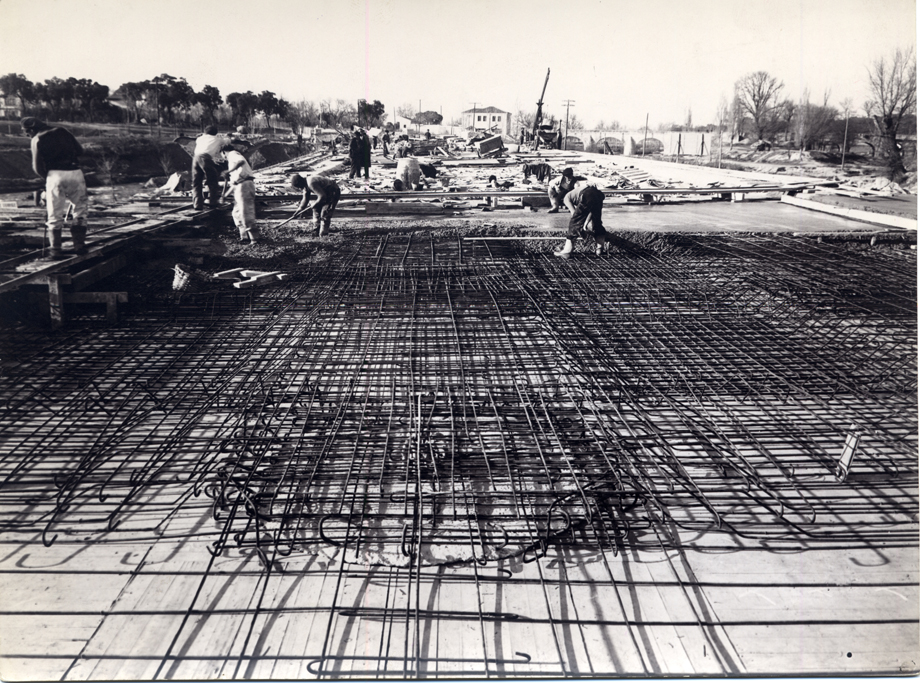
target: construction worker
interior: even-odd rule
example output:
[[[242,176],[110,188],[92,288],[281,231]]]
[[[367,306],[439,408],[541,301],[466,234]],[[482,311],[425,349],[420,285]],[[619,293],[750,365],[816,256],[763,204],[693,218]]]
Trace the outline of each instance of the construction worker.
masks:
[[[369,179],[369,173],[372,157],[372,153],[371,142],[367,132],[363,128],[359,130],[362,140],[362,165],[364,169],[364,175],[365,179]]]
[[[587,179],[580,176],[575,176],[572,168],[568,167],[563,170],[561,175],[551,181],[548,186],[548,196],[551,202],[551,208],[548,213],[557,213],[562,206],[564,197],[571,191],[576,183]]]
[[[255,199],[255,188],[252,169],[246,158],[229,143],[223,147],[222,151],[228,163],[226,187],[232,187],[234,200],[232,215],[235,224],[239,232],[239,241],[244,244],[248,238],[250,244],[256,244],[260,238],[256,224]]]
[[[421,189],[422,173],[420,165],[418,161],[415,157],[406,157],[398,159],[396,170],[396,181],[401,186],[397,189],[395,182],[394,187],[397,191],[406,190],[416,190]]]
[[[603,254],[607,247],[607,235],[602,222],[602,206],[604,199],[604,193],[588,181],[580,181],[564,196],[564,203],[571,213],[566,240],[562,249],[554,252],[556,256],[568,259],[574,250],[574,239],[591,234],[595,241],[595,254],[599,256]],[[587,227],[589,220],[591,228],[589,233]]]
[[[336,181],[321,175],[312,175],[306,178],[297,173],[290,177],[289,181],[292,188],[303,191],[302,199],[293,217],[312,209],[313,214],[314,228],[321,237],[330,229],[331,219],[341,195],[341,191]],[[316,196],[315,200],[310,204],[311,190]]]
[[[395,158],[406,158],[412,151],[412,146],[407,135],[401,135],[395,146]]]
[[[371,153],[369,140],[362,130],[356,127],[353,131],[349,145],[349,156],[351,167],[349,174],[349,179],[361,176],[361,170],[363,167],[365,178],[369,178],[369,170]]]
[[[85,244],[86,229],[85,220],[88,209],[87,191],[84,176],[77,159],[83,152],[82,147],[70,132],[62,128],[49,126],[44,122],[32,116],[21,119],[22,131],[31,137],[32,164],[35,172],[44,179],[48,218],[47,225],[50,232],[50,247],[47,259],[58,260],[62,258],[62,227],[68,210],[72,205],[74,222],[69,225],[75,253],[81,255],[87,252]]]
[[[217,126],[211,125],[205,128],[204,134],[197,137],[193,155],[192,166],[193,208],[199,211],[204,209],[203,184],[208,186],[210,208],[214,209],[220,207],[219,164],[221,150],[227,145],[232,143],[228,136],[218,134]]]

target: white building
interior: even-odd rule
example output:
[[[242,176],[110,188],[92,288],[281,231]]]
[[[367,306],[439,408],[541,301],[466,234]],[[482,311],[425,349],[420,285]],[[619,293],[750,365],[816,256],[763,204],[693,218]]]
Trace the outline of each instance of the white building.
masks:
[[[463,127],[468,129],[472,128],[475,130],[485,130],[494,129],[498,132],[506,135],[510,135],[512,114],[491,106],[486,107],[478,107],[462,112]]]
[[[8,96],[1,92],[0,93],[0,118],[9,119],[19,119],[22,115],[22,105],[20,99],[15,96]]]

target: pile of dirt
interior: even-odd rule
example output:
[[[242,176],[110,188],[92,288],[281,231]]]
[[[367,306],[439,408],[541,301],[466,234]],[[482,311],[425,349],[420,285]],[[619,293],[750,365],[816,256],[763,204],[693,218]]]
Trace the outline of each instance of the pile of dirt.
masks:
[[[878,176],[870,176],[848,182],[848,184],[861,189],[866,189],[881,193],[889,196],[912,193],[903,187],[897,183],[884,177]],[[913,183],[913,193],[916,193],[917,176],[916,171],[908,176],[908,181]]]
[[[84,144],[88,166],[103,175],[108,175],[110,169],[113,177],[126,181],[138,181],[145,180],[153,176],[161,176],[189,169],[191,164],[191,157],[181,145],[172,142],[166,143],[138,137],[127,137]]]
[[[266,140],[258,142],[243,152],[247,160],[254,169],[262,168],[285,162],[301,155],[296,145],[280,143]]]
[[[20,179],[38,179],[32,168],[32,159],[30,150],[26,149],[24,150],[3,150],[0,154],[0,180]]]

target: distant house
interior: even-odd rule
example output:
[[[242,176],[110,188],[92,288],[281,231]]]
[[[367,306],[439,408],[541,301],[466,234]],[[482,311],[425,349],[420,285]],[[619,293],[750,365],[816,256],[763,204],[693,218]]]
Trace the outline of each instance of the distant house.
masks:
[[[0,93],[0,118],[7,119],[18,119],[22,117],[22,107],[21,100],[15,96],[8,96],[1,92]]]
[[[486,107],[478,107],[462,112],[462,124],[464,128],[478,130],[487,130],[494,129],[499,133],[510,135],[512,114],[491,106]]]

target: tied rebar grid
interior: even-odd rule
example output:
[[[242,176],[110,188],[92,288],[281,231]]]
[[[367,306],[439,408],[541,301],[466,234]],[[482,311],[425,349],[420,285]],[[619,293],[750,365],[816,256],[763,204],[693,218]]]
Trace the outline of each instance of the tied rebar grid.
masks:
[[[674,237],[645,244],[619,238],[611,257],[562,260],[507,244],[417,234],[356,239],[325,266],[302,270],[280,287],[241,294],[214,289],[148,305],[119,327],[70,337],[27,362],[3,387],[2,505],[4,530],[51,545],[58,538],[204,538],[211,556],[255,553],[268,573],[299,557],[335,556],[351,567],[387,567],[392,581],[418,581],[431,567],[469,563],[474,568],[513,559],[529,564],[564,547],[591,549],[607,561],[621,551],[682,549],[689,537],[697,549],[905,547],[916,546],[916,298],[914,261],[898,253],[810,243],[779,237]],[[853,433],[862,437],[854,471],[844,484],[834,474],[844,441]],[[418,620],[439,617],[416,606],[415,658],[407,651],[391,675],[420,674]],[[209,528],[175,532],[173,522],[206,504],[211,508]],[[311,673],[341,672],[341,662],[324,647]],[[483,657],[483,672],[522,662]],[[869,480],[886,495],[860,495]],[[861,524],[867,515],[886,519],[885,525]],[[377,659],[358,672],[380,671]]]
[[[4,390],[3,502],[30,502],[30,513],[7,526],[40,524],[45,544],[70,525],[111,531],[127,517],[147,516],[145,500],[152,490],[176,491],[174,507],[202,493],[212,500],[219,532],[211,550],[252,545],[263,559],[324,544],[346,548],[359,560],[403,564],[419,553],[431,562],[498,558],[507,553],[544,552],[549,539],[595,525],[612,539],[629,531],[631,516],[671,519],[694,528],[754,533],[736,504],[764,510],[785,523],[759,532],[781,534],[810,528],[825,503],[802,487],[832,473],[847,433],[861,433],[860,465],[891,474],[913,472],[916,308],[911,266],[903,257],[775,238],[691,238],[674,253],[623,243],[612,259],[554,262],[547,258],[515,258],[514,248],[414,234],[360,242],[347,263],[303,274],[295,284],[249,295],[198,294],[70,348],[56,347],[27,366]]]

